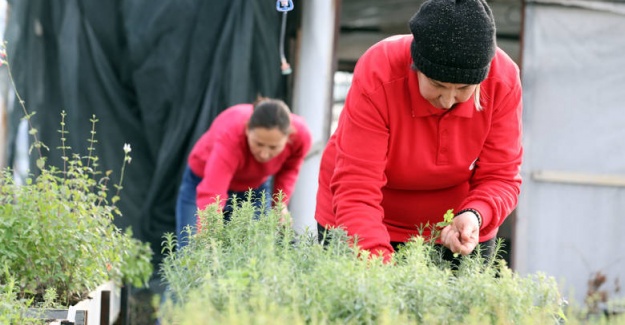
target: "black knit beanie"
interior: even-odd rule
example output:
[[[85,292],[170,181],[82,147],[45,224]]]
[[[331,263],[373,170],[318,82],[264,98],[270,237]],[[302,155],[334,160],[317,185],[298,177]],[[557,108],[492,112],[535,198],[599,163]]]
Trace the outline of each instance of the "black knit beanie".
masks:
[[[478,84],[486,78],[491,62],[496,50],[495,23],[491,10],[485,0],[428,0],[423,3],[418,11],[409,21],[409,27],[414,37],[411,48],[411,53],[414,66],[428,77],[437,81],[462,84]]]

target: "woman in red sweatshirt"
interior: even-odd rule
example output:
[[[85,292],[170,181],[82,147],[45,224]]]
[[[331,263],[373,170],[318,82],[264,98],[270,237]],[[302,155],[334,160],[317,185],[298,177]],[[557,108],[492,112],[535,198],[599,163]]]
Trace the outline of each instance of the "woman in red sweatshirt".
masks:
[[[372,46],[358,61],[337,129],[328,142],[321,161],[315,217],[318,223],[319,235],[323,236],[327,228],[342,227],[351,236],[357,236],[360,248],[382,255],[387,262],[396,248],[423,229],[423,236],[430,237],[430,229],[424,226],[439,223],[448,209],[453,209],[455,216],[452,223],[443,229],[438,242],[448,248],[447,253],[470,254],[480,242],[491,250],[499,227],[516,206],[521,184],[519,171],[522,159],[522,92],[518,66],[496,45],[494,18],[485,0],[427,0],[410,20],[409,25],[412,35],[401,35],[388,38]]]
[[[269,208],[272,201],[272,194],[276,194],[281,190],[284,195],[284,206],[288,204],[301,166],[311,145],[310,131],[301,117],[291,113],[287,105],[281,100],[262,98],[254,104],[244,104],[232,106],[218,115],[207,132],[201,136],[192,149],[179,191],[176,209],[176,226],[180,247],[187,245],[183,233],[186,226],[196,226],[197,210],[203,209],[212,204],[218,204],[223,211],[225,220],[229,221],[232,210],[232,198],[235,194],[240,199],[246,199],[248,190],[252,189],[252,198],[258,216],[263,208]],[[262,206],[263,201],[267,206]]]

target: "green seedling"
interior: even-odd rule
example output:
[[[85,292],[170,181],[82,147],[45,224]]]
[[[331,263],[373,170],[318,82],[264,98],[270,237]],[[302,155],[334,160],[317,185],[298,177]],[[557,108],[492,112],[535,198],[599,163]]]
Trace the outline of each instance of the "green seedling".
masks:
[[[443,229],[444,228],[452,223],[455,216],[453,212],[453,209],[448,209],[444,215],[444,217],[443,221],[437,223],[436,225],[439,229]],[[459,256],[459,253],[454,253],[453,255],[455,259],[456,258]]]

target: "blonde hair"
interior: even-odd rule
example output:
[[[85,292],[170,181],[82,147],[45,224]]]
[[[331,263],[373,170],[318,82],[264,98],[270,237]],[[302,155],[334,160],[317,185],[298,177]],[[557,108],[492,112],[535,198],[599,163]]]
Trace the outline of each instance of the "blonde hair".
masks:
[[[474,104],[477,111],[481,111],[483,110],[483,106],[481,104],[481,98],[480,85],[479,83],[476,87],[474,94]]]

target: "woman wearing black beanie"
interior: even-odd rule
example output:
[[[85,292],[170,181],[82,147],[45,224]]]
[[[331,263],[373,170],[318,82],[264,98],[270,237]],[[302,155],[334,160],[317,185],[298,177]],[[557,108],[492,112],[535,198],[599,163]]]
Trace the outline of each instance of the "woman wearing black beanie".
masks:
[[[453,209],[456,218],[442,230],[438,243],[446,247],[448,253],[471,254],[479,243],[491,250],[499,227],[516,206],[521,184],[519,171],[522,159],[522,92],[518,67],[496,44],[494,19],[490,8],[484,0],[427,0],[409,22],[411,35],[396,35],[373,45],[358,61],[336,132],[331,137],[324,152],[321,163],[315,217],[318,223],[320,237],[330,227],[343,227],[350,236],[357,236],[359,246],[389,261],[397,246],[418,235],[431,236],[430,229],[424,226],[440,223],[447,210]]]

